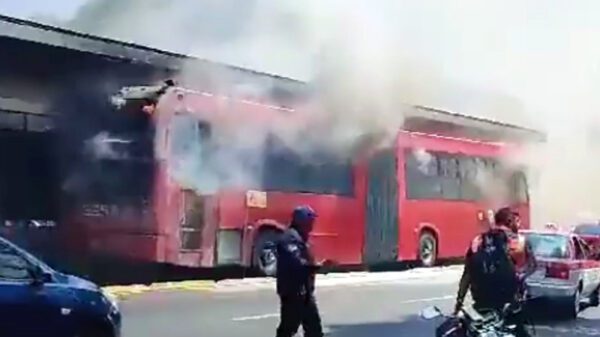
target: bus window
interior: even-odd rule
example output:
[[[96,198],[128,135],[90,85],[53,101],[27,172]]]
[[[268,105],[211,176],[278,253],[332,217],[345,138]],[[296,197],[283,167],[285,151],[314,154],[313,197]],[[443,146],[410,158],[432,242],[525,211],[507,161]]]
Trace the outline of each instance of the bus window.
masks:
[[[477,158],[474,158],[476,167],[476,179],[479,180],[487,179],[487,177],[489,174],[488,166],[484,158],[475,157]]]
[[[512,197],[515,202],[524,203],[529,200],[527,179],[525,173],[521,171],[517,171],[512,174],[510,179],[511,193]]]
[[[353,163],[348,159],[341,159],[330,153],[323,153],[299,154],[288,147],[281,141],[272,136],[267,143],[264,156],[264,163],[262,175],[262,189],[276,191],[339,195],[350,196],[354,194]]]
[[[199,121],[196,117],[186,114],[177,114],[171,120],[169,133],[170,137],[169,151],[172,160],[179,162],[186,161],[188,165],[192,163],[197,166],[196,169],[199,169],[210,160],[209,156],[213,154],[216,145],[212,141],[212,127],[207,121]]]
[[[481,191],[477,184],[477,163],[475,159],[476,158],[464,156],[459,158],[459,168],[461,183],[461,199],[469,201],[476,201],[481,199],[482,195]]]
[[[93,183],[91,190],[94,190],[94,196],[95,201],[103,203],[110,203],[111,200],[120,205],[133,205],[137,207],[142,207],[144,200],[150,196],[152,186],[153,168],[151,163],[137,160],[117,160],[105,159],[99,161],[95,164],[97,171],[89,171],[96,173],[91,176]],[[127,181],[127,184],[122,183]]]
[[[171,119],[170,132],[171,137],[170,142],[170,155],[175,158],[185,157],[194,155],[201,150],[200,145],[200,131],[198,127],[197,121],[193,116],[186,114],[177,114]]]
[[[413,150],[408,150],[407,161],[411,161],[411,166],[415,168],[420,171],[422,175],[426,176],[435,177],[439,175],[440,168],[439,167],[439,158],[434,154],[422,149],[417,149]]]
[[[408,199],[443,199],[442,186],[442,182],[439,175],[439,163],[437,154],[427,153],[427,156],[424,156],[419,152],[408,148],[405,152],[406,182],[406,191]]]
[[[453,155],[447,154],[440,154],[439,157],[440,173],[440,177],[442,184],[442,198],[446,200],[461,200],[461,189],[459,175],[459,171],[458,160]]]

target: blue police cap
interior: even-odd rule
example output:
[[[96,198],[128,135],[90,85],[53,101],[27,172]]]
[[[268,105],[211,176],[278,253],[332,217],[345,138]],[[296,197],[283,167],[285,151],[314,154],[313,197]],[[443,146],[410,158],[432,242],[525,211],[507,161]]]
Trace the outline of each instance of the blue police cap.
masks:
[[[312,220],[316,218],[317,214],[310,206],[306,205],[302,205],[295,208],[292,214],[292,217],[293,221],[303,222],[308,220]]]

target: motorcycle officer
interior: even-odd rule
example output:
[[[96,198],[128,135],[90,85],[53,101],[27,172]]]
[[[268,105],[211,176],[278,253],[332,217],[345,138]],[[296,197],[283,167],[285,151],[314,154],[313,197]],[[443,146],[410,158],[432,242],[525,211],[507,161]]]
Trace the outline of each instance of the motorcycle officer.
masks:
[[[523,241],[519,241],[518,233],[519,219],[518,214],[506,207],[498,210],[494,215],[494,224],[490,229],[474,238],[466,253],[464,270],[459,285],[455,309],[455,314],[462,308],[463,302],[468,290],[470,289],[476,310],[502,310],[507,303],[514,303],[521,294],[521,290],[524,278],[535,270],[535,262],[531,262],[533,258],[531,251]],[[521,311],[516,309],[508,319],[517,326],[517,337],[528,337]],[[522,263],[523,274],[519,273],[520,268]],[[519,259],[523,254],[525,258]]]

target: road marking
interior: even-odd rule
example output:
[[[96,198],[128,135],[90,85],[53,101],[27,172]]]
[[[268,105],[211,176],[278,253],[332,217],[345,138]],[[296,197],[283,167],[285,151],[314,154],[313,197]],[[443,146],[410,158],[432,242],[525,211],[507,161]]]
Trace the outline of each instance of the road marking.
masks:
[[[258,320],[270,318],[275,318],[279,317],[279,313],[270,313],[266,314],[249,316],[244,316],[232,318],[232,321],[245,321]],[[431,302],[448,300],[456,298],[453,296],[449,295],[447,296],[437,297],[408,300],[400,302],[400,304],[405,304],[425,302]]]
[[[245,316],[233,318],[232,321],[241,321],[258,320],[262,319],[279,317],[279,313],[270,313],[268,314],[259,315],[251,316]]]
[[[450,300],[455,298],[455,296],[449,295],[445,296],[439,297],[426,298],[409,300],[403,301],[399,303],[404,304],[417,303],[424,302],[432,302],[439,301]]]
[[[568,334],[572,336],[600,336],[600,329],[579,326],[573,327],[547,326],[549,325],[532,325],[533,329],[538,330],[543,330],[552,332],[557,333]]]
[[[448,268],[442,274],[442,270],[424,271],[419,270],[400,272],[364,273],[357,273],[317,275],[316,286],[321,289],[344,286],[374,286],[391,285],[420,282],[426,280],[437,283],[441,283],[448,284],[457,282],[460,277],[459,271]],[[254,279],[228,280],[217,282],[214,291],[222,293],[239,292],[267,289],[275,289],[275,279],[264,279],[258,278]]]

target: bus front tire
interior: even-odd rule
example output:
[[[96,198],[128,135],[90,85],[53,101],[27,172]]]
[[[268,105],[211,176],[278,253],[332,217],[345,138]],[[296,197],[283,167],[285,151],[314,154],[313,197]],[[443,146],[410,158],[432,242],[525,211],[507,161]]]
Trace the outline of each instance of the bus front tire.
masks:
[[[437,261],[437,241],[434,235],[430,231],[426,231],[421,234],[419,242],[418,260],[419,260],[421,266],[426,267],[431,267],[435,265]]]
[[[255,242],[253,252],[253,268],[257,270],[261,275],[265,276],[274,277],[277,271],[277,257],[276,250],[274,245],[280,233],[274,230],[266,230],[259,233],[259,234]]]

